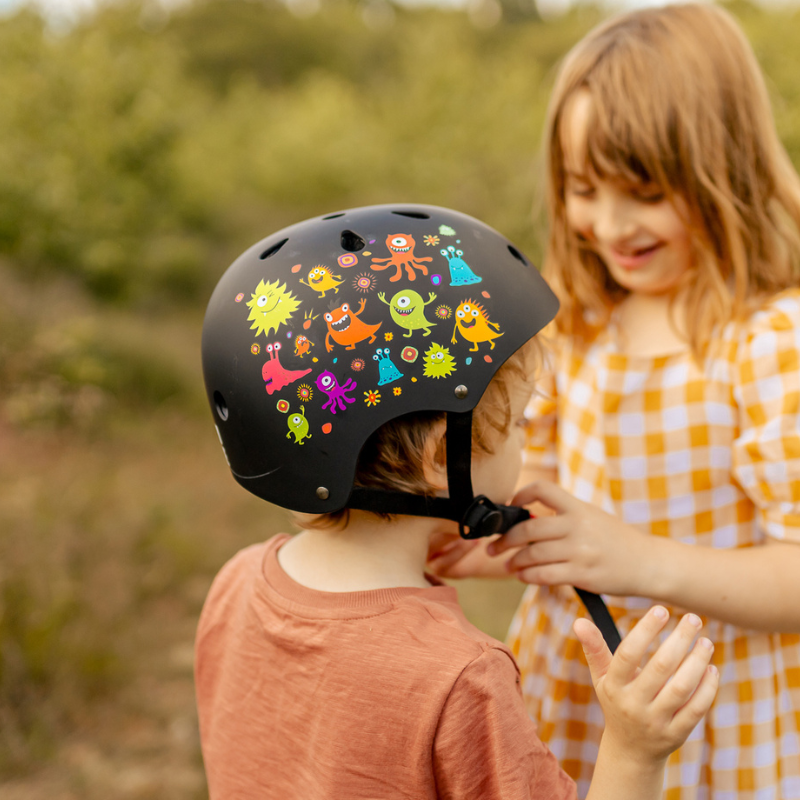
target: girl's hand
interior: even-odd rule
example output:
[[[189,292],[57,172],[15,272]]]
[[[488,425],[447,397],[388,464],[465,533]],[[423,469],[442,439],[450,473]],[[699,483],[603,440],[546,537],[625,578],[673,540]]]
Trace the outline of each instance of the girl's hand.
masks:
[[[657,766],[683,743],[708,710],[716,695],[719,679],[717,668],[709,665],[714,647],[708,639],[702,638],[692,644],[701,627],[701,620],[695,614],[687,614],[644,666],[639,666],[647,650],[665,626],[670,614],[662,607],[655,605],[622,641],[613,657],[596,626],[587,619],[577,619],[573,627],[585,653],[596,692],[605,717],[603,745],[614,758]]]
[[[505,567],[523,582],[540,585],[572,585],[596,593],[648,596],[649,574],[655,562],[654,552],[659,540],[655,537],[645,536],[635,528],[594,506],[577,499],[553,482],[541,480],[523,487],[512,500],[513,505],[527,505],[539,501],[553,510],[555,515],[536,517],[516,525],[507,533],[491,544],[488,551],[490,555],[504,554],[513,549],[518,550]]]
[[[436,534],[431,538],[427,560],[427,568],[429,572],[442,578],[495,577],[510,577],[505,567],[506,555],[491,558],[486,550],[488,539],[466,540],[456,533],[446,533]]]

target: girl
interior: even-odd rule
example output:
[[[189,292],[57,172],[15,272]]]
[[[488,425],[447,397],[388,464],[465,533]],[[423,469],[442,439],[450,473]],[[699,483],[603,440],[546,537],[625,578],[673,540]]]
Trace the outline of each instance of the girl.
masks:
[[[512,625],[509,641],[522,669],[524,694],[540,733],[585,794],[604,722],[571,623],[583,613],[571,586],[604,593],[623,636],[654,601],[702,614],[721,675],[720,693],[709,715],[670,761],[665,781],[666,800],[746,798],[800,800],[800,288],[800,180],[777,137],[765,87],[751,48],[730,15],[714,5],[687,5],[637,11],[613,19],[591,32],[565,59],[552,96],[545,138],[550,231],[544,271],[563,302],[556,323],[551,385],[532,400],[528,452],[531,469],[559,481],[538,480],[519,491],[515,504],[542,502],[555,513],[519,525],[487,550],[529,586]],[[439,574],[458,576],[476,572],[474,555],[452,546],[432,561]]]

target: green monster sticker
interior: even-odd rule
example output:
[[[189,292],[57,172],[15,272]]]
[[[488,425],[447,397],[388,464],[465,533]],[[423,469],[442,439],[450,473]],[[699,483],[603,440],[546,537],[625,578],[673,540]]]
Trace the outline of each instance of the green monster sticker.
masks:
[[[432,343],[430,347],[426,352],[423,359],[424,367],[423,376],[431,378],[436,378],[449,377],[456,369],[456,363],[448,348],[444,348],[437,343]]]
[[[431,292],[427,301],[423,301],[421,295],[414,290],[406,289],[395,294],[390,301],[387,301],[383,292],[378,293],[378,298],[384,303],[389,305],[392,318],[398,326],[408,329],[403,338],[409,338],[415,330],[424,329],[424,336],[428,336],[431,332],[431,327],[437,324],[429,321],[425,318],[424,307],[436,300],[436,294]]]
[[[312,434],[309,431],[309,424],[304,415],[304,406],[300,405],[300,413],[296,413],[289,416],[287,421],[289,429],[287,439],[294,435],[294,443],[302,445],[306,438],[311,438]]]

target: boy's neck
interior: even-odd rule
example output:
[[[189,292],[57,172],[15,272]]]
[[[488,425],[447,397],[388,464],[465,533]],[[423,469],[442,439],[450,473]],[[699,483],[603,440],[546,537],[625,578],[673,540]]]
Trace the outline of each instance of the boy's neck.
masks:
[[[303,530],[284,545],[278,552],[279,563],[288,575],[303,586],[321,591],[336,592],[349,592],[404,587],[431,587],[424,575],[429,542],[433,533],[449,523],[437,519],[401,516],[390,522],[386,522],[367,512],[352,511],[347,526],[338,530]]]

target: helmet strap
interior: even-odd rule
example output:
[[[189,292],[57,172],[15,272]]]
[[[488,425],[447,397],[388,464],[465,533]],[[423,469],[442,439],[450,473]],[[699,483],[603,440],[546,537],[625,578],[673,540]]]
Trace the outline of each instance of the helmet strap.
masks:
[[[446,449],[449,498],[430,497],[358,487],[353,489],[347,505],[351,508],[382,513],[391,513],[448,519],[458,522],[460,534],[464,539],[474,539],[508,531],[514,525],[531,517],[526,508],[496,504],[483,495],[474,497],[471,478],[472,431],[472,411],[462,412],[446,412]],[[612,653],[620,642],[620,635],[605,603],[599,595],[577,588],[577,593],[602,633]]]
[[[498,505],[483,495],[474,496],[471,478],[472,434],[472,411],[460,412],[446,412],[446,442],[447,474],[449,498],[433,497],[359,487],[354,488],[346,506],[350,508],[375,512],[401,514],[449,519],[458,522],[461,536],[469,540],[506,532],[515,524],[529,517],[527,510],[518,507]]]

